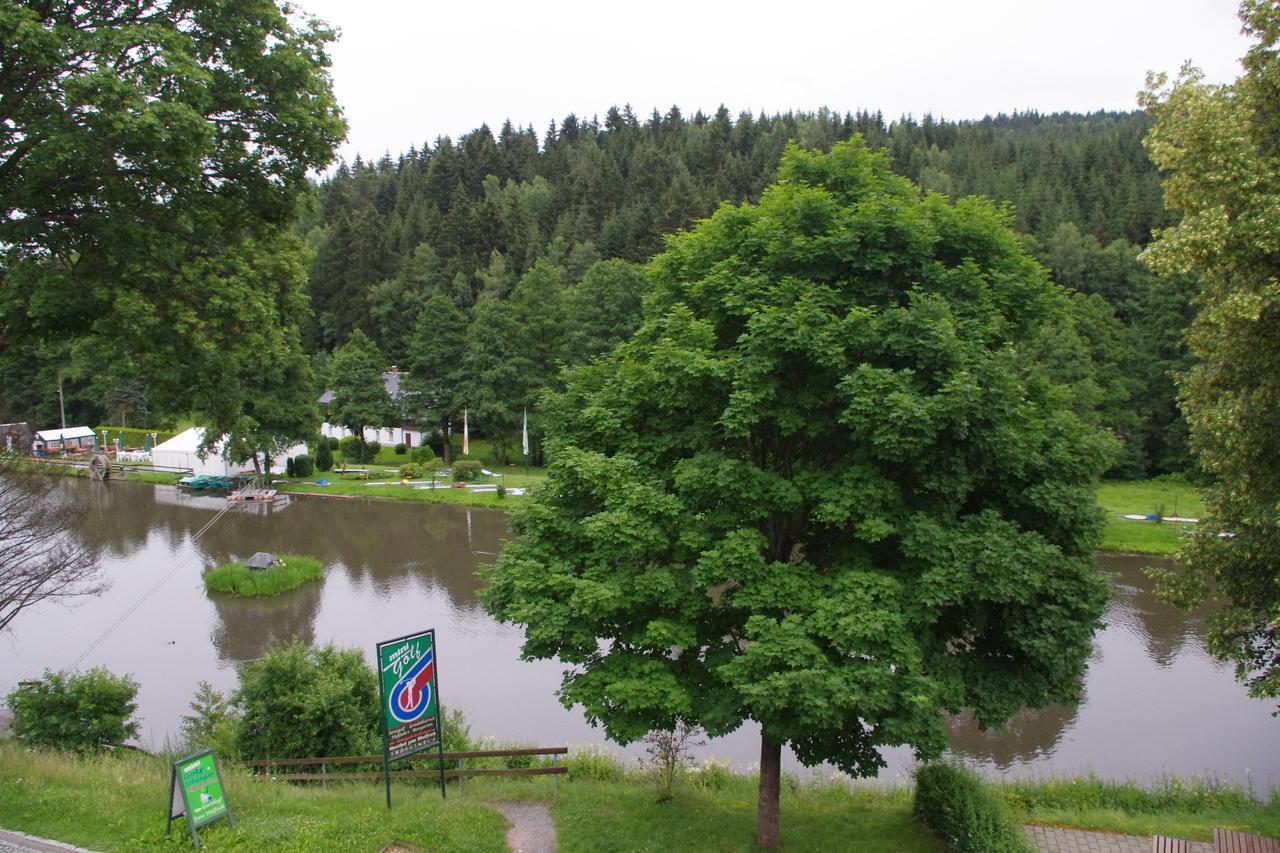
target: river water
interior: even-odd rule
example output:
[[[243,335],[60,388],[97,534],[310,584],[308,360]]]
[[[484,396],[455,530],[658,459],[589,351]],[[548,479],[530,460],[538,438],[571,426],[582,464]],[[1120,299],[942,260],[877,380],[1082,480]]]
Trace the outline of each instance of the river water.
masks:
[[[227,506],[223,499],[185,495],[174,488],[121,483],[97,484],[75,481],[64,487],[85,501],[81,534],[97,549],[110,590],[77,606],[43,605],[24,611],[0,638],[0,691],[7,693],[21,680],[38,678],[45,668],[102,665],[138,680],[142,742],[158,749],[173,739],[201,679],[225,691],[235,687],[238,667],[259,657],[273,643],[291,638],[362,648],[371,661],[376,641],[435,627],[443,702],[466,712],[472,734],[548,745],[602,742],[603,734],[585,723],[580,709],[564,709],[554,695],[562,674],[557,662],[519,660],[520,629],[498,624],[485,613],[477,597],[476,567],[493,559],[509,533],[503,513],[452,506],[298,498],[271,506],[248,506],[226,513],[197,540],[194,535]],[[1105,778],[1133,778],[1147,783],[1167,774],[1205,775],[1253,785],[1261,795],[1280,783],[1280,719],[1271,717],[1276,702],[1249,699],[1230,671],[1204,652],[1202,614],[1187,614],[1159,602],[1142,570],[1156,558],[1105,555],[1100,566],[1114,577],[1115,595],[1095,645],[1081,705],[1021,713],[1000,731],[982,732],[965,717],[950,720],[952,751],[991,775],[1028,776],[1093,772]],[[326,578],[276,598],[253,600],[205,594],[201,569],[262,551],[313,555],[327,564]],[[696,750],[746,768],[758,759],[758,730],[747,727]],[[911,771],[909,750],[890,750],[882,780],[895,781]]]

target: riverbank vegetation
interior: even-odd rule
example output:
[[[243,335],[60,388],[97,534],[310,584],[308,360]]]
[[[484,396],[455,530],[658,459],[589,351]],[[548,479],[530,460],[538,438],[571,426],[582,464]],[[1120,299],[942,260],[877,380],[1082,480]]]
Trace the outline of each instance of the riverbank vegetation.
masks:
[[[218,822],[201,830],[201,838],[220,849],[369,850],[394,842],[440,851],[504,850],[505,822],[489,805],[501,801],[539,801],[550,805],[560,850],[570,853],[651,849],[750,850],[756,776],[734,773],[711,761],[679,777],[674,799],[659,803],[650,774],[588,750],[560,783],[558,802],[551,802],[549,780],[468,779],[464,797],[453,782],[444,802],[433,783],[393,782],[394,809],[387,811],[379,783],[329,783],[325,787],[292,785],[250,774],[231,761],[220,762],[237,827]],[[0,741],[0,826],[101,850],[190,849],[181,825],[169,839],[155,804],[170,780],[167,759],[132,753],[74,756]],[[1155,832],[1195,840],[1209,840],[1212,826],[1227,826],[1273,837],[1280,836],[1280,798],[1260,803],[1239,787],[1202,781],[1164,780],[1149,788],[1088,778],[1063,778],[989,786],[1014,821],[1145,835]],[[855,837],[860,851],[941,853],[943,846],[913,815],[913,792],[903,785],[850,785],[845,777],[815,777],[807,781],[786,774],[781,795],[784,846],[796,851],[844,851]]]
[[[261,570],[251,569],[243,563],[233,562],[223,564],[204,573],[203,578],[206,588],[210,591],[252,597],[276,595],[294,589],[307,581],[323,578],[324,568],[322,561],[311,557],[296,555],[282,555],[277,564]]]

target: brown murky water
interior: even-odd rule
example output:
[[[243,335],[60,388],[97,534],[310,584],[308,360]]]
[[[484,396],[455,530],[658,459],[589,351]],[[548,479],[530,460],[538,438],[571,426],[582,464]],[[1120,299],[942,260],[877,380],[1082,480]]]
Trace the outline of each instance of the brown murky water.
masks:
[[[246,507],[226,514],[196,542],[192,537],[227,505],[222,499],[186,496],[175,489],[116,483],[108,486],[68,483],[87,499],[83,534],[100,549],[103,571],[113,581],[109,591],[76,607],[44,606],[24,612],[0,640],[0,692],[49,668],[104,665],[138,680],[143,741],[157,747],[174,735],[199,680],[227,690],[236,684],[236,669],[282,638],[360,647],[371,657],[375,642],[431,626],[438,632],[442,697],[466,713],[474,734],[546,744],[599,742],[603,736],[555,699],[561,669],[556,663],[519,660],[520,631],[494,622],[478,603],[475,568],[493,559],[508,531],[504,514],[447,506],[298,499],[271,507]],[[1261,793],[1280,782],[1280,720],[1271,716],[1275,703],[1249,699],[1228,670],[1203,651],[1203,620],[1157,601],[1141,569],[1154,558],[1104,556],[1101,566],[1114,574],[1116,595],[1098,636],[1081,706],[1021,713],[999,732],[980,732],[970,719],[951,720],[953,752],[994,774],[1028,775],[1093,771],[1104,777],[1150,780],[1165,774],[1216,776],[1253,784]],[[316,555],[329,567],[325,579],[274,599],[250,600],[205,595],[200,570],[259,550]],[[746,728],[701,749],[745,768],[758,758],[758,731]],[[909,751],[893,750],[883,778],[892,779],[909,771]],[[116,622],[119,626],[94,647],[94,643]]]

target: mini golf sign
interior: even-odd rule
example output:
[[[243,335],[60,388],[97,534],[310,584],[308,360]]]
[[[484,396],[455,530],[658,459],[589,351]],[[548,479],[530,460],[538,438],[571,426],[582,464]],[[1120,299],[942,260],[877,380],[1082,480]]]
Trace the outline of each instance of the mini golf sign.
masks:
[[[172,762],[169,817],[165,833],[170,834],[173,821],[185,815],[194,845],[201,847],[196,829],[224,816],[230,826],[235,825],[227,802],[215,756],[212,749]]]
[[[384,773],[387,789],[387,803],[390,808],[390,762],[433,748],[440,753],[440,780],[442,797],[444,793],[443,749],[441,740],[436,647],[433,629],[378,643],[377,648],[384,741]]]

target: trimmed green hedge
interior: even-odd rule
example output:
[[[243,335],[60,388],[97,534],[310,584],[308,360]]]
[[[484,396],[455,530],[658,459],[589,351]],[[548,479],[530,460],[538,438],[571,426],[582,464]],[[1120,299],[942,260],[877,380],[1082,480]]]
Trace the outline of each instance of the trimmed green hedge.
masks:
[[[164,431],[151,429],[133,428],[125,428],[105,426],[92,427],[100,441],[103,430],[107,431],[109,443],[114,444],[120,432],[124,434],[126,446],[132,448],[143,448],[146,436],[153,432],[157,434],[157,443],[165,442],[179,433],[172,431]]]
[[[925,766],[916,773],[915,815],[946,842],[955,853],[1032,853],[1020,828],[1009,817],[999,798],[971,771],[953,764],[939,763]]]
[[[241,563],[227,563],[205,573],[204,580],[207,590],[253,597],[275,595],[292,589],[309,580],[321,578],[325,571],[320,560],[305,556],[283,555],[279,558],[283,564],[259,571],[251,570]]]

